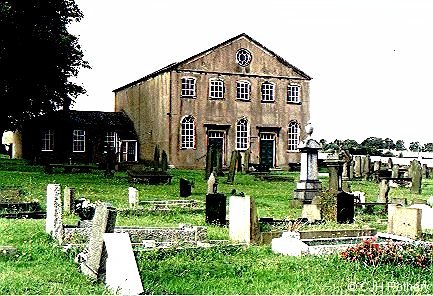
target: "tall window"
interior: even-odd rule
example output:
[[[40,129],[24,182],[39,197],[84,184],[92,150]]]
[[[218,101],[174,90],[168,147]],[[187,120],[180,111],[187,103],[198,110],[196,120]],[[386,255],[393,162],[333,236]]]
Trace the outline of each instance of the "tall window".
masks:
[[[262,102],[274,102],[274,84],[268,82],[264,82],[261,87],[261,90]]]
[[[42,132],[41,139],[41,150],[44,151],[53,151],[54,147],[54,134],[52,130],[46,130]]]
[[[195,147],[195,124],[194,119],[192,116],[188,116],[184,118],[183,118],[181,122],[181,148],[184,149],[194,149]]]
[[[184,97],[194,97],[195,95],[195,78],[185,77],[181,79],[181,96]]]
[[[237,99],[244,100],[250,100],[250,82],[246,81],[237,81]]]
[[[291,151],[296,151],[298,150],[299,138],[299,124],[295,121],[293,121],[289,123],[288,128],[288,150]]]
[[[115,152],[117,152],[119,151],[118,146],[118,137],[117,132],[116,132],[111,131],[106,133],[105,141],[104,142],[107,149],[107,150],[110,149]]]
[[[73,152],[85,152],[85,131],[83,130],[74,130],[73,133]]]
[[[239,150],[244,150],[248,149],[248,120],[244,118],[242,118],[237,122],[236,129],[236,149]]]
[[[222,80],[218,79],[211,79],[210,82],[209,89],[210,87],[209,96],[212,99],[223,99],[224,97],[224,83]]]
[[[300,93],[300,87],[297,85],[289,85],[287,91],[287,102],[296,103],[300,102],[299,101]]]

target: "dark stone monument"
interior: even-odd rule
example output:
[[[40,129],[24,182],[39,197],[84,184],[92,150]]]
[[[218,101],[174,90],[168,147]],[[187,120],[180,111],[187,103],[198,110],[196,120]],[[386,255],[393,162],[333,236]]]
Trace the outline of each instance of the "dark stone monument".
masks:
[[[205,212],[206,218],[205,222],[209,224],[224,225],[226,224],[226,196],[221,193],[216,193],[212,194],[206,194],[206,201],[205,206],[206,204]]]
[[[237,153],[237,151],[233,151],[231,156],[231,160],[230,163],[228,176],[227,181],[228,184],[233,184],[236,171]]]
[[[347,193],[343,191],[341,191],[337,193],[337,222],[340,223],[353,223],[354,221],[354,195]]]
[[[191,194],[192,183],[188,180],[183,178],[180,178],[179,182],[180,188],[180,197],[189,197]]]
[[[154,171],[158,171],[159,167],[160,154],[160,150],[159,145],[156,145],[155,148],[154,153],[154,157],[153,161]]]
[[[168,170],[168,159],[167,154],[165,150],[162,151],[161,160],[161,169],[164,173],[165,172]]]
[[[212,165],[213,150],[214,150],[212,145],[209,145],[207,150],[206,159],[205,176],[205,180],[208,180],[213,170],[213,163]]]

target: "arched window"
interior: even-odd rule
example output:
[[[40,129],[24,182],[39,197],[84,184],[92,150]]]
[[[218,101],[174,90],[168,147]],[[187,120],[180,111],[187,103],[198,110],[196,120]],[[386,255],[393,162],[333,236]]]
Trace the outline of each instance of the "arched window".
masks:
[[[291,121],[288,126],[288,150],[291,151],[296,151],[298,150],[299,138],[300,131],[299,124],[295,121]]]
[[[209,86],[209,97],[212,99],[223,99],[224,97],[224,84],[223,80],[219,79],[210,79]]]
[[[243,119],[238,120],[236,127],[236,149],[239,150],[244,150],[248,149],[248,120],[245,118],[241,118]]]
[[[195,122],[194,117],[190,116],[189,116],[182,118],[181,125],[181,149],[194,149],[195,147]]]
[[[274,94],[274,84],[269,82],[263,82],[261,88],[261,98],[262,102],[273,102],[275,101]]]

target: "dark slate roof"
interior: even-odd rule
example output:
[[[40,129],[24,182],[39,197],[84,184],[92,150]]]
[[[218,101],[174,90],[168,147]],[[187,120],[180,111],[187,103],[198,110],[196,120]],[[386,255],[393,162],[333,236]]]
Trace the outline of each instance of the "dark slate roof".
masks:
[[[232,42],[241,37],[245,37],[253,43],[267,51],[275,58],[280,62],[286,66],[291,68],[298,74],[308,80],[311,80],[312,78],[304,72],[299,69],[291,64],[280,56],[275,53],[248,35],[244,33],[242,33],[211,48],[201,52],[195,55],[180,62],[173,63],[158,70],[139,79],[113,90],[113,92],[119,91],[134,85],[138,83],[152,78],[162,73],[169,71],[174,70],[180,65],[196,58],[201,55],[214,50],[219,47],[223,46]]]

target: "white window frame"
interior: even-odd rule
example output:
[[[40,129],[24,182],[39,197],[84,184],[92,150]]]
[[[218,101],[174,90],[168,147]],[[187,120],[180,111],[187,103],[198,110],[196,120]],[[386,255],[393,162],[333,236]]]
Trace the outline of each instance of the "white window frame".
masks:
[[[119,141],[117,132],[113,131],[108,131],[105,136],[104,143],[105,144],[107,149],[112,148],[114,148],[114,152],[116,153],[119,152]],[[103,151],[106,152],[108,151]]]
[[[85,152],[85,130],[73,130],[73,152]]]
[[[196,145],[195,144],[196,137],[195,132],[195,119],[194,117],[189,115],[190,116],[185,116],[181,121],[181,149],[195,149]]]
[[[215,78],[213,78],[209,80],[209,98],[214,99],[224,99],[224,81],[221,79]]]
[[[236,98],[239,100],[250,101],[251,84],[249,81],[245,80],[240,80],[236,82]]]
[[[192,77],[182,77],[181,80],[181,97],[187,97],[192,98],[190,97],[195,97],[196,93],[195,89],[196,87],[196,78]]]
[[[270,82],[263,82],[261,86],[261,101],[264,102],[275,102],[275,84]]]
[[[42,131],[41,140],[41,151],[53,151],[54,149],[54,131],[50,129],[49,129]]]
[[[290,121],[288,125],[288,129],[287,133],[288,137],[288,145],[287,150],[292,152],[293,151],[298,151],[298,147],[300,139],[300,126],[298,122],[296,121]]]
[[[236,150],[247,150],[249,147],[249,124],[248,119],[244,118],[242,118],[237,121],[236,126]]]
[[[289,84],[287,88],[287,103],[299,103],[300,101],[300,96],[301,90],[300,85],[293,84]]]

